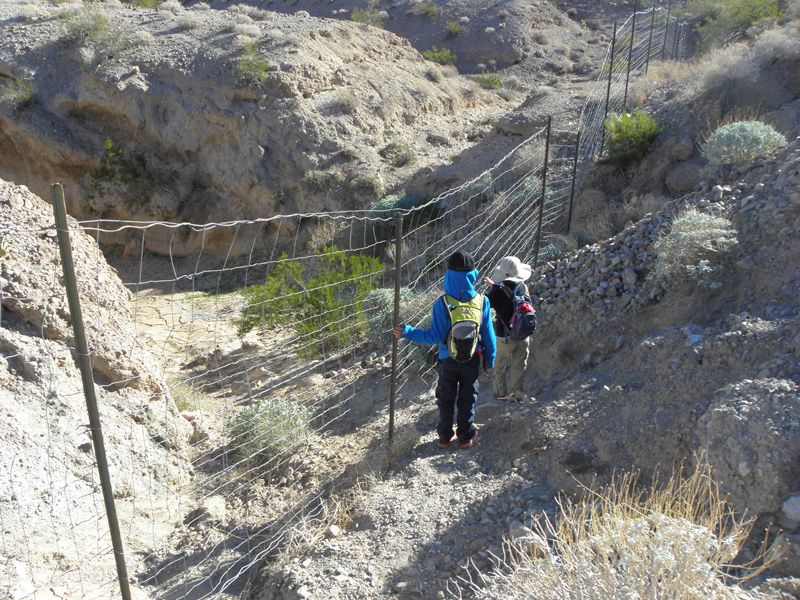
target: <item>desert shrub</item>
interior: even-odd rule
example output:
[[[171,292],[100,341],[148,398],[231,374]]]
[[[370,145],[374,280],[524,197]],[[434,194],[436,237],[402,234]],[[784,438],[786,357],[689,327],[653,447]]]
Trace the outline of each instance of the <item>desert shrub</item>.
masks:
[[[267,73],[270,67],[268,60],[263,55],[259,54],[259,46],[257,42],[253,41],[245,44],[241,55],[236,65],[235,70],[246,83],[263,83],[266,79]]]
[[[195,4],[190,7],[192,10],[199,11],[206,11],[210,10],[210,6],[208,3],[204,2],[200,2],[196,4]]]
[[[694,27],[701,39],[701,49],[706,51],[712,48],[720,46],[745,36],[747,30],[754,24],[762,19],[779,17],[780,11],[779,0],[689,0],[685,7],[686,11],[695,14],[701,21]]]
[[[729,577],[729,566],[746,541],[755,519],[738,518],[729,507],[706,465],[702,465],[686,477],[679,469],[663,486],[657,481],[644,491],[632,474],[616,475],[608,487],[590,490],[578,501],[562,500],[560,514],[553,520],[545,516],[535,520],[529,529],[520,525],[515,540],[507,542],[503,558],[495,559],[495,568],[472,579],[468,586],[478,600],[535,598],[539,600],[633,598],[733,600],[753,600],[761,595],[753,595],[736,585],[741,579]],[[755,562],[741,569],[745,579],[762,571],[765,565]]]
[[[428,60],[443,65],[452,65],[456,62],[457,58],[449,49],[445,48],[439,49],[435,46],[432,46],[431,49],[422,52],[423,57]]]
[[[499,190],[499,182],[495,179],[493,174],[489,171],[485,171],[472,183],[471,183],[467,189],[468,196],[479,196],[486,200],[492,199]]]
[[[654,278],[666,281],[690,280],[703,287],[717,288],[721,286],[716,277],[724,269],[723,260],[726,253],[737,245],[737,236],[730,219],[700,212],[694,209],[687,209],[674,218],[670,231],[654,243],[656,262],[653,272]]]
[[[606,148],[610,162],[624,166],[641,160],[645,155],[663,128],[651,117],[643,111],[637,111],[631,114],[626,112],[618,116],[613,115],[606,120],[604,124],[606,135]]]
[[[320,356],[324,350],[330,352],[345,348],[358,340],[366,327],[366,317],[363,311],[363,303],[366,296],[375,286],[374,281],[386,266],[376,258],[353,253],[349,254],[333,245],[318,250],[314,273],[307,273],[306,265],[298,261],[289,260],[285,252],[270,271],[265,284],[252,286],[244,290],[245,302],[239,324],[239,333],[243,335],[255,328],[268,328],[292,322],[298,333],[308,340],[308,357]]]
[[[518,184],[508,191],[508,204],[513,207],[528,205],[535,205],[541,201],[542,193],[542,181],[539,176],[531,174],[523,178]],[[552,195],[552,189],[547,185],[544,190],[545,200],[549,199]]]
[[[394,306],[394,288],[376,288],[367,294],[364,303],[369,315],[369,324],[367,332],[367,340],[383,345],[391,342],[391,330],[393,326]],[[403,310],[403,305],[407,305],[417,294],[410,289],[403,286],[400,290],[401,318]]]
[[[416,151],[404,141],[399,139],[394,139],[387,144],[387,146],[380,151],[380,155],[386,159],[391,164],[396,167],[401,167],[413,163],[416,159]]]
[[[145,156],[140,153],[127,154],[120,148],[116,148],[112,140],[107,137],[104,147],[105,152],[101,158],[97,169],[92,170],[89,174],[92,192],[89,196],[90,200],[96,197],[102,197],[109,194],[114,188],[127,190],[131,197],[141,203],[145,202],[147,187],[153,183],[154,179],[148,168]]]
[[[9,104],[18,109],[22,109],[32,105],[35,101],[35,97],[37,90],[34,84],[30,81],[15,79],[4,79],[0,81],[0,102]]]
[[[499,89],[503,85],[501,77],[496,72],[496,70],[491,72],[484,70],[476,78],[477,83],[484,89]]]
[[[175,15],[179,14],[185,10],[179,1],[175,0],[165,0],[158,6],[159,10],[169,11]]]
[[[371,198],[379,197],[383,195],[384,191],[384,187],[380,179],[376,176],[368,174],[363,174],[355,177],[349,182],[349,187],[352,192],[360,196]]]
[[[431,67],[426,69],[425,76],[431,81],[435,83],[439,83],[443,80],[444,76],[442,72],[439,68],[435,67]]]
[[[370,206],[369,218],[386,218],[393,217],[399,212],[409,210],[415,206],[417,202],[416,198],[411,196],[387,195]]]
[[[433,20],[438,17],[438,9],[435,3],[431,2],[421,2],[416,8],[416,12],[429,18]]]
[[[725,125],[715,130],[702,146],[702,155],[710,162],[706,167],[712,169],[724,165],[742,165],[747,164],[759,157],[764,156],[787,144],[786,138],[771,126],[759,121],[740,121]]]
[[[550,39],[548,35],[543,31],[537,31],[533,34],[533,38],[536,43],[540,45],[546,45],[550,44]]]
[[[454,38],[460,36],[466,32],[466,28],[457,21],[448,21],[445,26],[445,31],[447,36]]]
[[[336,183],[336,178],[332,173],[321,170],[313,170],[306,172],[301,180],[301,184],[307,191],[316,192],[326,191],[330,186]]]
[[[230,446],[234,455],[249,462],[248,467],[258,473],[274,465],[279,459],[288,455],[308,438],[311,431],[309,424],[314,415],[310,409],[288,398],[277,398],[259,402],[240,411],[232,420],[229,427]]]
[[[202,24],[199,18],[193,14],[187,13],[179,16],[176,22],[176,27],[181,30],[189,30],[198,28]]]
[[[383,30],[383,22],[376,8],[368,6],[368,9],[354,8],[351,17],[352,21],[369,25]]]
[[[270,11],[249,5],[240,5],[241,10],[248,16],[253,20],[264,21],[268,19],[270,15]]]
[[[162,0],[130,0],[130,5],[134,7],[141,8],[156,9],[162,4]]]
[[[154,43],[156,38],[149,32],[144,30],[140,30],[133,33],[129,38],[129,42],[131,46],[137,46]]]
[[[102,54],[110,54],[124,46],[124,40],[122,30],[113,24],[110,18],[104,14],[98,5],[82,5],[78,10],[66,10],[59,15],[62,20],[63,40],[68,43],[79,45],[90,45]]]

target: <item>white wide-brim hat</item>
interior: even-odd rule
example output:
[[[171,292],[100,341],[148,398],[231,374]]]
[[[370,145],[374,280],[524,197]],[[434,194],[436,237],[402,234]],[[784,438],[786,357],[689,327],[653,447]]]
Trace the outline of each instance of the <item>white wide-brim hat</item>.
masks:
[[[503,258],[495,268],[490,278],[496,282],[506,281],[521,282],[526,280],[531,276],[532,270],[530,266],[521,262],[516,256],[508,256]]]

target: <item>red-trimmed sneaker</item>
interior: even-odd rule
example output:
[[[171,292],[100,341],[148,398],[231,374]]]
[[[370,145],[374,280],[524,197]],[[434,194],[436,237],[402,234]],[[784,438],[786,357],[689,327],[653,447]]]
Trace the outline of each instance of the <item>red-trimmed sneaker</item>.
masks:
[[[453,440],[456,438],[452,434],[449,438],[444,436],[440,436],[438,442],[438,447],[441,448],[448,448]]]
[[[471,437],[462,436],[458,436],[459,446],[463,449],[468,448],[472,446],[477,436],[477,429],[476,429]]]

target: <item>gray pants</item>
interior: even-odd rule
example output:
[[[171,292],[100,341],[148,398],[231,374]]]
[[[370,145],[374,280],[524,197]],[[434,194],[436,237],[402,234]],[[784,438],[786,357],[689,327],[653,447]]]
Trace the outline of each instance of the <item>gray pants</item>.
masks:
[[[522,392],[523,379],[529,354],[529,340],[515,340],[507,338],[497,339],[497,348],[493,376],[494,395],[502,397],[517,392]],[[506,382],[506,370],[508,372],[509,386]]]

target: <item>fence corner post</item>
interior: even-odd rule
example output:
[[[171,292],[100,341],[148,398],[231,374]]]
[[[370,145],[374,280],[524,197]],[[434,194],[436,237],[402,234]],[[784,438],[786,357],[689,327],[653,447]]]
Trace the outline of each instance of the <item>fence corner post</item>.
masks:
[[[90,424],[91,437],[96,459],[115,560],[120,590],[123,600],[131,600],[131,596],[126,567],[121,534],[118,522],[104,443],[88,347],[86,339],[72,254],[63,189],[59,183],[51,185],[51,191],[57,236],[61,257],[68,304],[73,326],[75,340],[77,361],[80,369]]]

